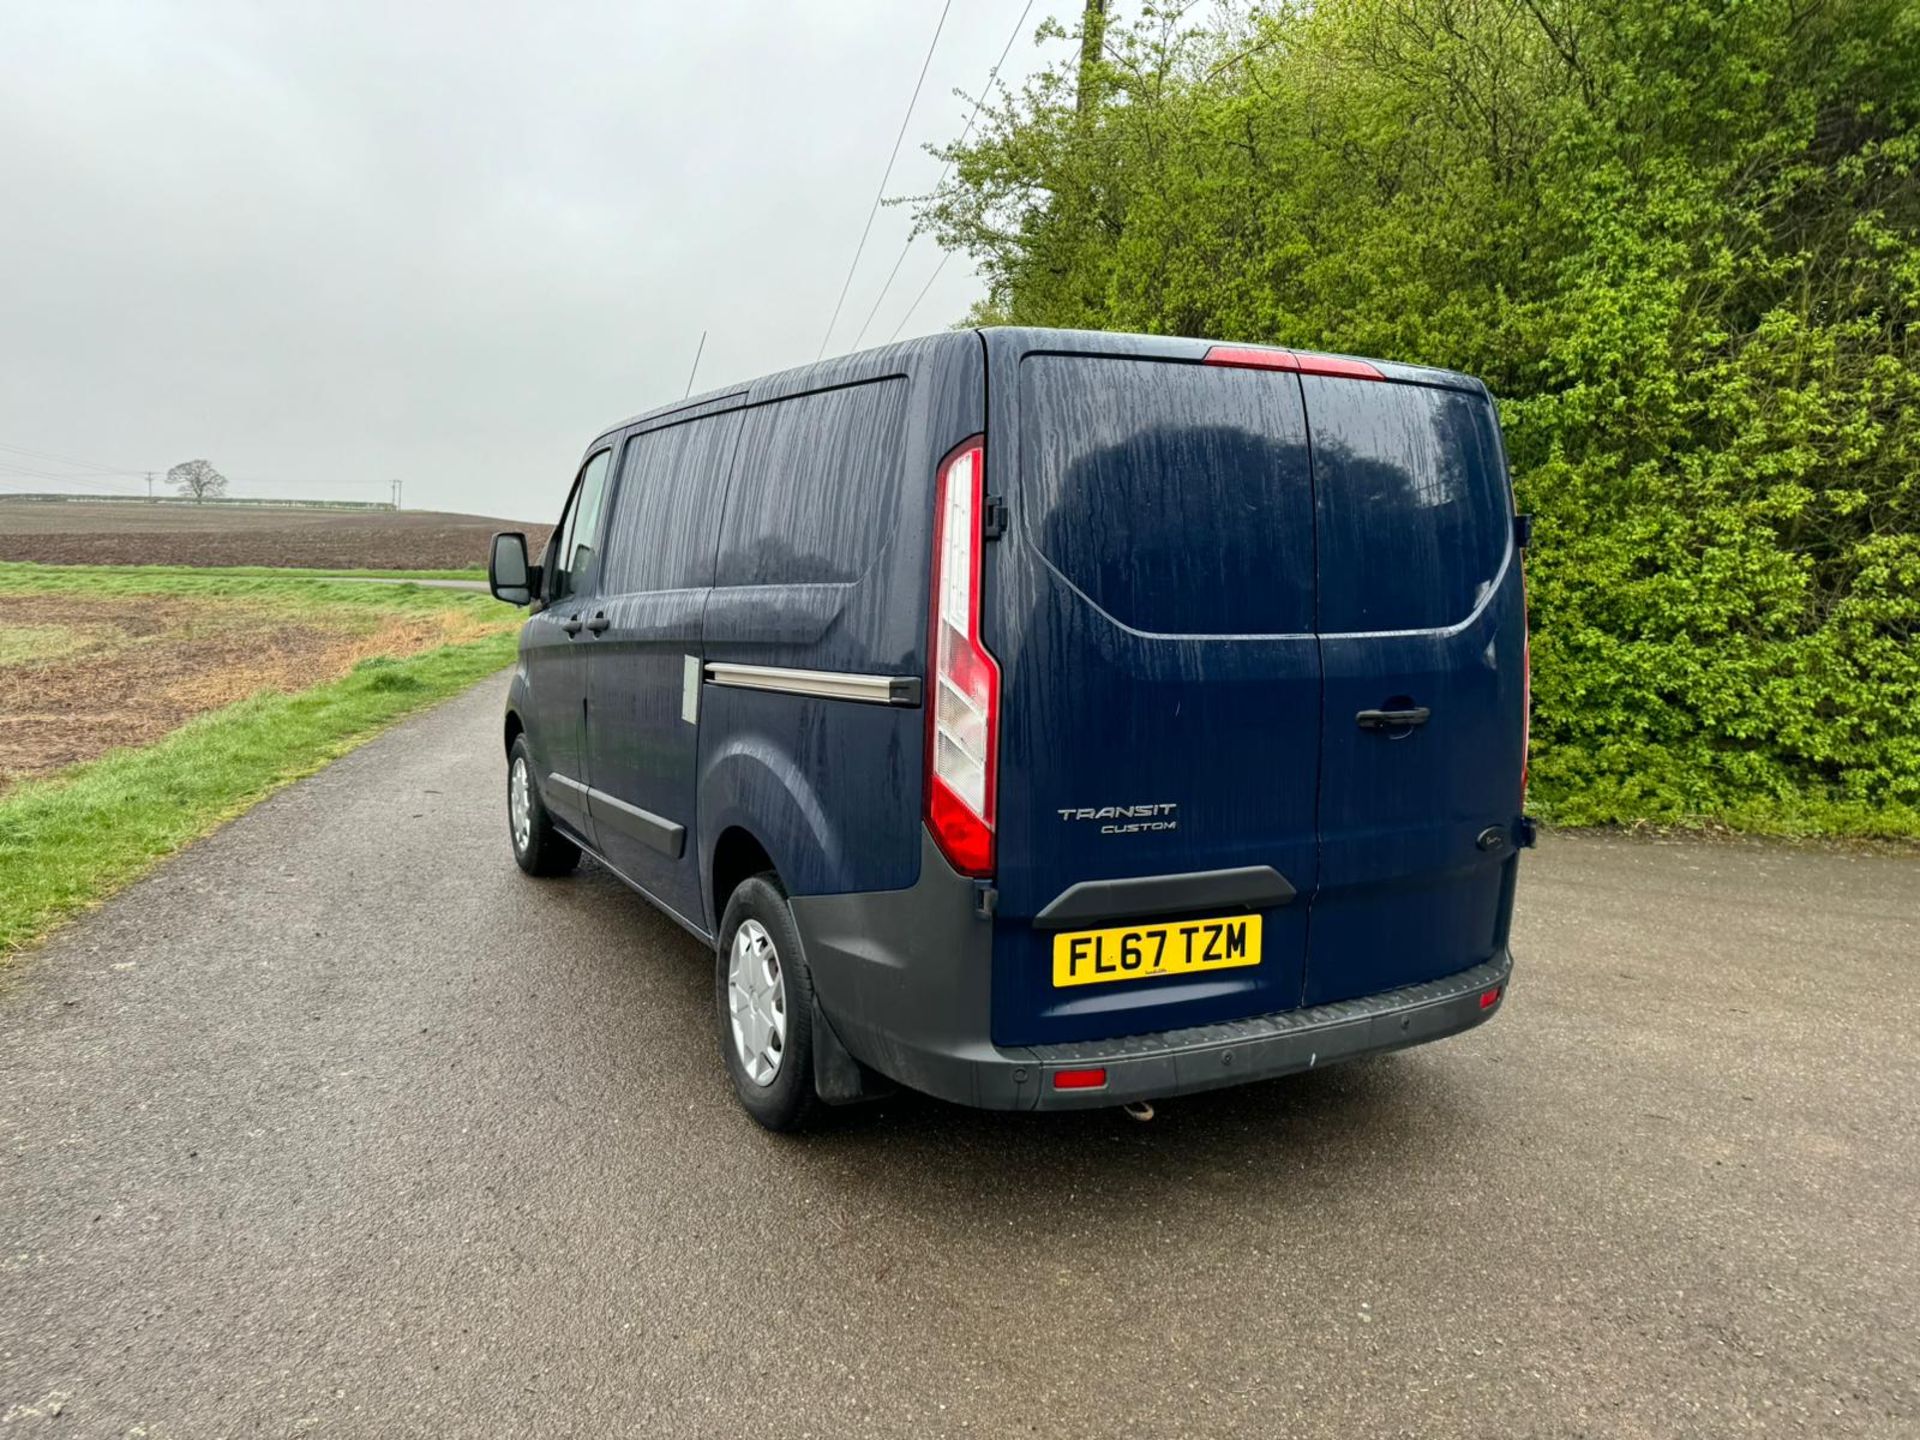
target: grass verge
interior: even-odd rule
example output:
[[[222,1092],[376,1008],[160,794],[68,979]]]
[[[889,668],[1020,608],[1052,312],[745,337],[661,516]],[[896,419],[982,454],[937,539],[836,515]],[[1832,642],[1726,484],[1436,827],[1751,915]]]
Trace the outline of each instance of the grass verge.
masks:
[[[98,902],[172,853],[294,780],[312,773],[406,715],[456,693],[511,662],[518,638],[510,631],[405,658],[366,660],[342,679],[295,694],[258,696],[201,717],[153,745],[116,752],[40,781],[25,782],[0,797],[0,964],[72,914]]]
[[[376,569],[245,566],[91,565],[57,565],[23,561],[0,562],[6,569],[31,576],[58,573],[95,576],[121,576],[133,578],[196,576],[215,578],[241,578],[307,580],[335,578],[399,580],[439,580],[486,581],[487,573],[484,567],[460,569]]]

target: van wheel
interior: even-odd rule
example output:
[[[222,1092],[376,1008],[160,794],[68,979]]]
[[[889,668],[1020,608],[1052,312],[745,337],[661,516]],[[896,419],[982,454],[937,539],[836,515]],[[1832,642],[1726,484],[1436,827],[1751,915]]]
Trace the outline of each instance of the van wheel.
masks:
[[[802,1127],[818,1102],[814,1084],[811,1027],[813,996],[811,981],[784,891],[776,875],[769,871],[741,882],[726,904],[716,952],[716,995],[719,1038],[728,1071],[740,1103],[755,1120],[770,1131],[785,1132]]]
[[[524,734],[516,736],[509,752],[508,799],[509,834],[515,860],[524,873],[537,876],[556,876],[570,872],[580,862],[581,849],[556,831],[533,779],[532,764]]]

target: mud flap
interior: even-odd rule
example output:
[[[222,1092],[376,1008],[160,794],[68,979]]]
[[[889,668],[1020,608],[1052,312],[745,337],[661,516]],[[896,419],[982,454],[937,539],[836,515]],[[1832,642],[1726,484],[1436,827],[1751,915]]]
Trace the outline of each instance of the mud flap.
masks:
[[[883,1097],[895,1092],[895,1086],[857,1060],[845,1047],[816,998],[812,1007],[812,1049],[815,1089],[820,1100],[829,1105],[842,1105]]]

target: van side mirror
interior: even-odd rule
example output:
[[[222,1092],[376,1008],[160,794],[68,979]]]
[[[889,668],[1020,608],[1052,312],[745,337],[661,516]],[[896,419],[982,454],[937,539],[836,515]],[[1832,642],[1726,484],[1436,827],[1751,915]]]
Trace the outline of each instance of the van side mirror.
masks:
[[[529,605],[539,586],[540,580],[538,568],[530,565],[525,535],[520,532],[500,532],[492,537],[488,571],[489,589],[495,598],[510,604],[520,606]]]

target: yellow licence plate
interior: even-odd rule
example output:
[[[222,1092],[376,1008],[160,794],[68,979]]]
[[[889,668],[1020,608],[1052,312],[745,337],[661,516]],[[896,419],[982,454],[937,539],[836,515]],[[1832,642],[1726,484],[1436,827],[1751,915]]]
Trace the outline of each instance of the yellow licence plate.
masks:
[[[1059,987],[1140,979],[1258,965],[1261,960],[1261,917],[1256,914],[1223,918],[1186,920],[1086,931],[1059,933],[1053,941],[1053,985]]]

